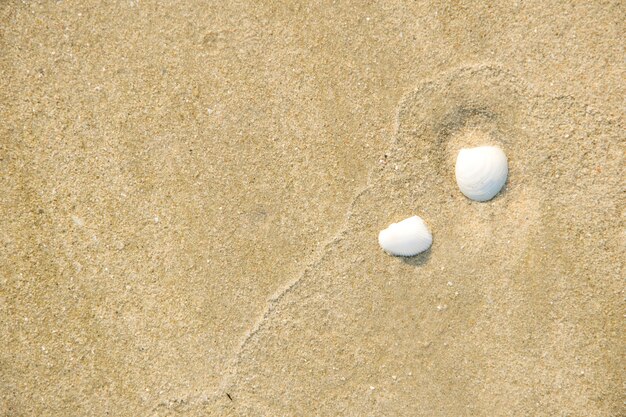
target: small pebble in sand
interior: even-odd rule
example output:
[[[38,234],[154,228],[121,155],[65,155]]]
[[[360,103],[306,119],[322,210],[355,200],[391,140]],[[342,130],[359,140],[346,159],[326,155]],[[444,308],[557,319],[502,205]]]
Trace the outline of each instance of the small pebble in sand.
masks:
[[[72,215],[71,218],[75,225],[79,227],[83,227],[85,224],[84,220],[81,218],[75,215]]]

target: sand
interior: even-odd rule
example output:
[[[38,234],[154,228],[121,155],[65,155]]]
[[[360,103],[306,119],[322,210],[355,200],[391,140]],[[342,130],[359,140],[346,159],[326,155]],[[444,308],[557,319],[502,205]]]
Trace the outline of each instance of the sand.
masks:
[[[507,2],[322,2],[295,5],[291,2],[11,2],[1,4],[0,114],[0,414],[10,416],[154,415],[219,416],[295,415],[345,416],[617,416],[623,414],[624,352],[623,288],[624,230],[624,5],[619,3]],[[504,191],[488,203],[469,202],[455,187],[453,158],[461,147],[485,142],[502,146],[509,158],[510,176]],[[425,219],[435,238],[430,251],[407,260],[388,256],[377,245],[378,230],[416,213]]]

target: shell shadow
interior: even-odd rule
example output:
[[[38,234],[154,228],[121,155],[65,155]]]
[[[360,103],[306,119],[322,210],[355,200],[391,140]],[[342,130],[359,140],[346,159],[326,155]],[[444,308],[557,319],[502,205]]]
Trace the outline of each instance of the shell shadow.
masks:
[[[417,255],[410,257],[402,257],[401,259],[403,263],[410,265],[414,267],[421,267],[425,265],[430,260],[432,249],[432,245],[429,249]]]

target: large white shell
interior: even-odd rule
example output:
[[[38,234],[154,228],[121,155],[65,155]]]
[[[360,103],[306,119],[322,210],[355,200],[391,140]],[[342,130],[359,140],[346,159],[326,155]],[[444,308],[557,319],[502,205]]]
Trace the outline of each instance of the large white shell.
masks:
[[[493,146],[480,146],[482,147],[468,148],[461,149],[457,157],[455,170],[456,180],[461,192],[467,197],[473,200],[480,201],[487,201],[495,197],[504,185],[506,181],[508,173],[508,164],[506,156],[500,148]]]
[[[428,228],[423,219],[418,216],[413,216],[400,222],[391,224],[390,226],[380,232],[378,239],[380,245],[387,253],[397,256],[413,256],[425,251],[432,245],[432,236]]]

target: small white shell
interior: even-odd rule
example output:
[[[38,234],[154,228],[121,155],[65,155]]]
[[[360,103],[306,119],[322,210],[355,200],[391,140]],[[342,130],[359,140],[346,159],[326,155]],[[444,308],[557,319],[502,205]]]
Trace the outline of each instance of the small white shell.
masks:
[[[499,148],[494,146],[480,146],[482,147],[468,148],[461,149],[457,157],[455,170],[456,180],[461,192],[467,197],[476,201],[487,201],[495,197],[504,185],[506,181],[508,173],[508,165],[507,158],[503,151]]]
[[[387,253],[397,256],[413,256],[425,251],[432,245],[432,236],[428,228],[423,219],[418,216],[414,216],[397,223],[394,223],[379,233],[378,240],[380,245]]]

